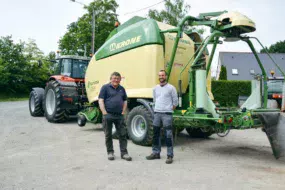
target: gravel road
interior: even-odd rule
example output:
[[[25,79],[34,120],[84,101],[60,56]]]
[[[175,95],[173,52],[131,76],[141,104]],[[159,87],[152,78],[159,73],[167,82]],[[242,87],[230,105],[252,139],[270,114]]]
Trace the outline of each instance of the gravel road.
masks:
[[[47,122],[44,117],[30,117],[27,101],[0,103],[0,189],[197,189],[201,190],[208,189],[214,190],[235,189],[264,189],[285,190],[285,163],[274,159],[266,135],[259,129],[240,131],[232,131],[225,139],[213,134],[209,139],[191,139],[185,131],[178,135],[174,150],[175,154],[174,162],[171,166],[165,164],[166,150],[163,146],[162,160],[148,161],[144,157],[151,152],[151,148],[138,146],[129,141],[128,147],[130,155],[134,158],[131,163],[120,159],[118,141],[114,141],[116,161],[108,161],[105,153],[104,136],[100,125],[87,124],[85,128],[79,128],[75,120],[71,120],[63,124],[54,124]]]

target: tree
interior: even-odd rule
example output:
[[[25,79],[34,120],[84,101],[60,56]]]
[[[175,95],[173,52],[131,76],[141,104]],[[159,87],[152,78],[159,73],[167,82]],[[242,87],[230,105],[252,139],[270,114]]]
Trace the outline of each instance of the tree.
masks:
[[[190,5],[186,4],[184,6],[184,0],[173,0],[173,4],[171,0],[166,0],[165,3],[165,10],[163,10],[159,12],[156,10],[149,10],[148,15],[148,17],[158,21],[161,22],[162,22],[175,26],[177,26],[181,20],[185,17],[190,9]]]
[[[24,75],[24,79],[25,85],[28,90],[33,87],[40,86],[44,86],[45,82],[48,78],[52,71],[53,65],[53,63],[49,61],[49,56],[51,55],[45,56],[43,52],[39,49],[34,39],[29,39],[28,42],[24,42],[24,47],[23,51],[27,64]],[[42,61],[42,65],[39,65],[39,61]]]
[[[284,41],[280,41],[270,46],[269,48],[265,47],[266,50],[270,53],[285,53],[285,39]],[[259,52],[264,53],[265,53],[267,52],[263,49]]]
[[[119,7],[115,0],[97,0],[93,2],[88,6],[86,8],[88,12],[81,17],[75,22],[74,22],[67,26],[67,31],[64,35],[59,41],[59,49],[61,50],[61,54],[82,55],[84,55],[84,50],[87,49],[87,56],[91,51],[92,27],[92,20],[93,8],[95,11],[95,51],[98,50],[105,41],[110,33],[114,28],[114,24],[117,19],[116,9]]]
[[[227,71],[226,67],[222,65],[221,68],[221,70],[219,80],[227,80]]]
[[[40,68],[38,64],[38,60],[44,60],[46,59],[43,53],[37,46],[34,40],[30,39],[27,43],[20,41],[19,43],[15,43],[12,39],[12,36],[5,37],[0,37],[0,69],[1,77],[0,84],[1,92],[8,93],[22,93],[29,92],[30,88],[38,86],[44,86],[46,80],[50,71],[50,66],[47,61],[43,61],[44,63]]]
[[[166,0],[165,3],[165,10],[160,11],[160,12],[156,10],[149,10],[148,15],[148,17],[158,21],[161,22],[174,26],[178,26],[179,22],[185,17],[187,16],[189,11],[191,7],[190,5],[184,3],[184,0]],[[189,27],[189,26],[186,22],[185,25],[184,30],[188,32],[189,33],[193,31],[195,31],[199,33],[199,34],[203,34],[205,31],[205,29],[201,27],[197,28],[198,27]]]
[[[13,42],[12,37],[13,36],[7,36],[5,37],[1,37],[0,42],[0,67],[1,75],[0,86],[3,91],[14,92],[16,92],[15,89],[19,89],[23,80],[23,71],[26,67],[27,63],[23,53],[24,46],[24,42],[17,43],[17,44]]]

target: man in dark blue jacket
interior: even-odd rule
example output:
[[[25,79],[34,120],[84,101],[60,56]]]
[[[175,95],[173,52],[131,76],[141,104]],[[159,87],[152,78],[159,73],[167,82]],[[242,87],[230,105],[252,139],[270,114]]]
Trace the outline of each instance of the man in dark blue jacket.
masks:
[[[126,129],[124,126],[124,115],[127,108],[127,95],[125,89],[120,84],[121,76],[119,72],[112,73],[110,78],[111,82],[102,86],[99,96],[99,105],[103,115],[103,125],[105,133],[105,141],[109,160],[113,160],[115,159],[113,147],[112,134],[112,129],[114,123],[119,137],[120,148],[121,154],[121,158],[131,162],[132,158],[128,155],[127,146]]]

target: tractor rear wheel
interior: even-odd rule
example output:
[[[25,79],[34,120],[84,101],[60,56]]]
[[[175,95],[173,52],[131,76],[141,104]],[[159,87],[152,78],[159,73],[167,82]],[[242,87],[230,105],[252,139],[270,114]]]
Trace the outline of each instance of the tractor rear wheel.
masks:
[[[206,138],[212,135],[214,133],[211,131],[205,132],[200,129],[202,128],[186,128],[186,130],[190,136],[190,137],[195,138]]]
[[[129,138],[136,144],[145,146],[149,146],[152,144],[153,132],[152,117],[150,112],[143,106],[137,106],[130,111],[127,118],[127,127]]]
[[[63,109],[60,107],[62,103],[62,99],[60,91],[60,84],[56,81],[49,81],[49,82],[45,89],[43,105],[46,119],[50,122],[59,123],[66,121],[68,117],[68,115],[65,109]]]
[[[42,107],[42,101],[44,93],[44,92],[43,88],[42,91],[40,91],[32,90],[30,94],[29,101],[29,109],[31,116],[35,116],[34,117],[38,116],[42,116],[44,115],[44,111]]]

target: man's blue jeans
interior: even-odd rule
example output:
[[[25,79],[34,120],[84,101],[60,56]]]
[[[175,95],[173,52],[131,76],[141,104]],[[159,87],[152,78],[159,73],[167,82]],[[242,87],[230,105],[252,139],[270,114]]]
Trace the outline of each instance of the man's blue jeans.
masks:
[[[161,141],[160,134],[161,126],[163,126],[167,149],[167,156],[172,157],[174,156],[173,151],[173,131],[172,126],[173,118],[172,113],[163,113],[155,112],[154,116],[153,125],[154,134],[153,139],[153,143],[152,150],[154,154],[160,154],[161,150]]]

